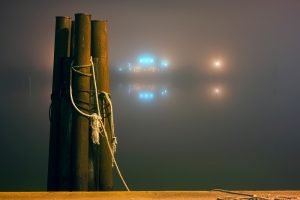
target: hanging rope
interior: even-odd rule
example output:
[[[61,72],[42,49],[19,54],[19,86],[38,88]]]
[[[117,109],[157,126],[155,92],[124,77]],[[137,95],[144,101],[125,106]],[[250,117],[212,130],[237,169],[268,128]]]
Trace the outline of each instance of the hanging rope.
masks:
[[[100,142],[100,135],[103,135],[100,133],[104,131],[103,130],[101,124],[101,120],[102,120],[100,116],[95,113],[93,113],[91,118],[92,118],[91,122],[92,132],[92,136],[91,134],[93,144],[98,144],[99,146]]]
[[[113,152],[116,153],[117,142],[117,138],[115,134],[114,127],[114,121],[113,110],[112,103],[110,98],[109,93],[102,91],[101,90],[101,94],[104,94],[105,99],[108,103],[108,107],[110,112],[109,119],[111,125],[111,129],[112,139]],[[104,115],[105,117],[105,114]]]
[[[116,151],[117,140],[114,131],[113,114],[112,103],[110,99],[109,94],[103,91],[100,93],[104,94],[106,101],[109,102],[109,108],[111,113],[110,118],[111,125],[112,139],[112,144],[113,148],[111,147],[108,136],[107,132],[103,123],[100,111],[99,101],[98,99],[98,95],[95,95],[97,108],[97,113],[89,114],[84,112],[79,109],[74,101],[73,97],[72,86],[72,74],[74,70],[74,72],[84,76],[93,77],[94,88],[97,94],[98,89],[97,88],[97,84],[95,74],[95,69],[93,61],[91,56],[90,62],[92,63],[90,65],[74,66],[73,67],[73,62],[72,60],[70,71],[70,85],[69,83],[70,99],[72,104],[76,111],[80,113],[82,115],[87,117],[91,119],[92,135],[92,140],[94,144],[100,144],[100,138],[103,132],[107,143],[109,151],[112,157],[112,162],[116,169],[121,180],[127,191],[131,191],[130,190],[119,168],[116,160],[114,154]],[[79,71],[78,68],[83,68],[86,67],[92,67],[92,74],[87,74]]]

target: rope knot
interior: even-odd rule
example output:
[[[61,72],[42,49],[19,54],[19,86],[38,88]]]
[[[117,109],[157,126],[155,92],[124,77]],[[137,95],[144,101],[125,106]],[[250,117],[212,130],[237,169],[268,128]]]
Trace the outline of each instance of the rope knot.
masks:
[[[98,144],[99,146],[100,142],[100,136],[103,131],[103,128],[101,124],[102,124],[101,122],[102,118],[97,113],[93,113],[91,116],[92,120],[91,119],[91,123],[90,125],[92,129],[92,136],[91,134],[93,144]]]
[[[116,153],[117,147],[117,142],[118,144],[117,139],[117,137],[113,136],[115,137],[112,137],[112,147],[113,153]]]

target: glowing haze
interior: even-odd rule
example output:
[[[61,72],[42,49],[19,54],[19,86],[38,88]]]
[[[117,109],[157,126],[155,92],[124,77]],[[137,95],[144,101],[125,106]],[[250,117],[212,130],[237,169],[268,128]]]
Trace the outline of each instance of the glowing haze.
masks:
[[[55,20],[55,16],[70,15],[80,12],[92,14],[93,19],[106,19],[109,23],[109,54],[111,70],[111,89],[115,115],[116,131],[119,141],[117,157],[127,180],[133,190],[198,190],[215,188],[236,189],[300,189],[299,133],[300,93],[299,83],[300,77],[300,39],[300,0],[225,0],[127,0],[53,1],[49,2],[34,0],[21,1],[15,0],[8,1],[3,0],[0,7],[0,17],[4,20],[0,35],[0,49],[1,71],[0,88],[2,93],[0,106],[1,140],[0,190],[45,190],[46,186],[49,133],[48,109],[50,100]],[[144,54],[156,55],[161,61],[161,66],[168,66],[165,73],[158,72],[154,75],[122,75],[119,69],[121,63],[128,66],[128,62],[138,62],[137,58]],[[142,59],[142,64],[153,65],[151,58]],[[116,189],[122,189],[116,177]]]

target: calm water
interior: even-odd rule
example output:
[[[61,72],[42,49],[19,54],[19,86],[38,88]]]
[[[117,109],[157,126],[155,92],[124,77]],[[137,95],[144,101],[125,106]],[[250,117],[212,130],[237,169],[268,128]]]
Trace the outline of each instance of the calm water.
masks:
[[[226,79],[214,77],[210,78],[205,78],[192,74],[183,74],[181,78],[177,75],[162,78],[137,80],[125,79],[112,75],[111,83],[111,90],[114,107],[116,132],[119,140],[117,158],[130,187],[134,190],[195,190],[216,188],[235,189],[296,189],[300,187],[299,134],[300,127],[299,118],[300,108],[299,104],[300,96],[299,92],[290,88],[297,80],[292,77],[272,78],[266,83],[263,76],[257,76],[254,82],[251,77],[240,77],[233,74]],[[2,96],[1,113],[2,130],[0,143],[1,151],[0,190],[45,190],[46,186],[49,129],[48,110],[50,99],[51,78],[49,74],[42,77],[40,73],[32,73],[30,78],[26,75],[18,77],[18,83],[4,77],[4,82],[10,84],[12,89],[7,90],[5,86],[1,88],[8,95]],[[121,190],[122,186],[116,176],[116,188]]]
[[[112,88],[113,98],[116,116],[116,128],[119,139],[119,159],[130,185],[136,189],[182,189],[189,190],[217,188],[258,189],[298,188],[300,184],[300,175],[298,171],[300,164],[298,157],[299,145],[299,107],[294,101],[299,98],[299,92],[295,93],[288,91],[274,80],[265,85],[240,79],[228,79],[219,81],[215,78],[207,79],[191,76],[191,79],[146,81],[116,81]]]

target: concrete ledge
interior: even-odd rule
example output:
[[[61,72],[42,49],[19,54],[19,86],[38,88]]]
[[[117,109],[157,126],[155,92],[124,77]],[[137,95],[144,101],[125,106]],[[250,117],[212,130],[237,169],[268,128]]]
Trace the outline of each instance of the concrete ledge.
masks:
[[[151,199],[160,200],[193,200],[197,199],[210,200],[215,200],[218,198],[223,199],[227,197],[233,197],[238,198],[240,197],[249,198],[249,197],[216,191],[134,191],[130,192],[0,192],[0,200],[35,200],[39,199],[48,200],[64,200],[68,199],[73,200],[105,200],[123,200],[127,199],[134,200],[147,200]],[[287,200],[300,200],[300,190],[298,191],[237,191],[239,192],[249,194],[254,194],[260,197],[266,197],[270,199]]]

